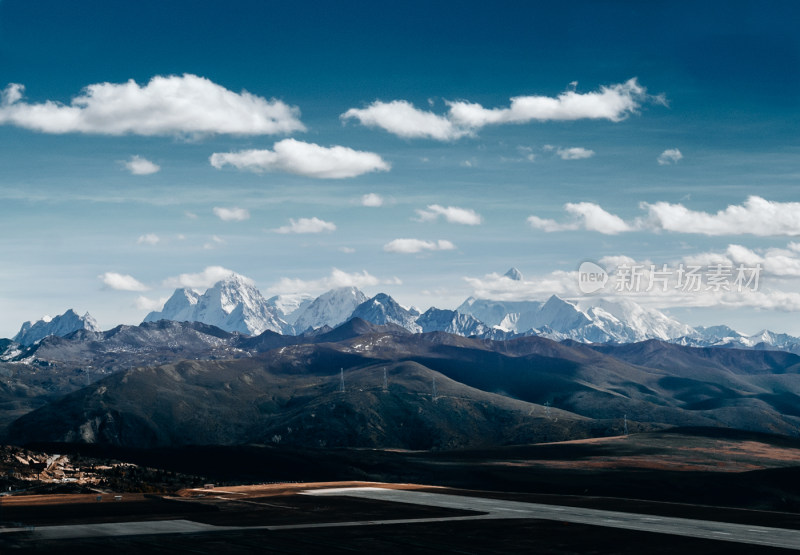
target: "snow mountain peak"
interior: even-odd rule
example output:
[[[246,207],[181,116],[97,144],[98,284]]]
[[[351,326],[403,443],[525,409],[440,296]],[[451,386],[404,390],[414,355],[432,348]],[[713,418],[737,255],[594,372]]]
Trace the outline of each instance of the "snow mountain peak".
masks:
[[[279,317],[275,308],[266,301],[250,279],[237,274],[232,274],[224,279],[219,281],[201,295],[191,289],[183,288],[176,289],[161,311],[153,311],[145,317],[144,322],[152,322],[160,320],[195,321],[216,326],[226,331],[257,335],[267,330],[282,333],[290,330],[290,326]]]
[[[94,318],[87,312],[83,316],[79,316],[73,309],[68,309],[64,314],[51,318],[47,316],[34,323],[29,321],[22,324],[19,332],[14,336],[13,341],[22,345],[31,345],[47,336],[54,335],[62,337],[79,330],[85,330],[95,332],[99,332],[100,330]]]
[[[401,306],[390,296],[384,293],[380,293],[362,303],[352,312],[351,317],[357,317],[362,319],[379,325],[396,324],[414,333],[422,331],[421,326],[416,323],[419,314],[406,309]]]
[[[295,333],[301,333],[310,329],[316,329],[326,326],[335,327],[349,319],[357,307],[367,299],[366,295],[357,288],[352,286],[333,289],[322,294],[313,301],[298,315],[294,325]]]

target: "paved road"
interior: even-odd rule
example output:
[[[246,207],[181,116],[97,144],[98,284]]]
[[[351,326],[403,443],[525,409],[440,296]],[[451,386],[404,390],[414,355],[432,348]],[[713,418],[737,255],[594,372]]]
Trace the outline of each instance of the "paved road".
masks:
[[[404,524],[489,519],[541,519],[684,536],[800,550],[800,530],[796,530],[610,511],[473,497],[407,490],[397,490],[372,487],[354,487],[307,490],[301,494],[321,496],[343,496],[473,511],[480,514],[459,516],[410,519],[376,520],[245,527],[208,525],[187,520],[169,520],[46,526],[32,528],[0,529],[0,534],[14,532],[30,532],[35,539],[61,539],[95,537],[218,532],[241,530],[289,530],[293,529]]]
[[[474,497],[459,496],[409,490],[397,490],[378,488],[362,487],[309,490],[302,493],[309,495],[333,495],[355,497],[386,501],[408,503],[447,508],[478,511],[488,513],[482,518],[515,519],[541,519],[684,536],[800,550],[800,530],[796,530],[739,524],[638,514],[576,507],[569,507]]]
[[[240,529],[236,527],[228,527],[216,526],[185,520],[164,520],[160,521],[142,521],[88,524],[61,525],[20,528],[10,528],[0,529],[0,533],[29,532],[37,539],[45,540],[68,539],[94,537],[146,535],[153,534],[173,534],[233,530]]]

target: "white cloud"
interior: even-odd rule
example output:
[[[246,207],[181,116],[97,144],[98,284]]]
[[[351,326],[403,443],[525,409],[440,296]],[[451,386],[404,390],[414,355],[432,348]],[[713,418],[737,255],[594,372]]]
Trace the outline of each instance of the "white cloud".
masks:
[[[252,284],[254,281],[229,269],[219,266],[208,266],[203,271],[193,274],[186,273],[173,277],[167,278],[163,283],[163,287],[178,288],[204,289],[210,287],[219,281],[223,280],[233,275],[236,275],[248,282]]]
[[[113,272],[107,272],[98,276],[98,278],[102,280],[105,285],[111,289],[125,291],[144,291],[148,289],[148,287],[134,278],[134,277]]]
[[[213,167],[220,169],[226,165],[232,165],[238,169],[256,172],[277,171],[314,178],[335,179],[354,177],[376,171],[387,171],[392,167],[376,153],[355,150],[347,147],[339,146],[325,147],[292,139],[286,139],[273,144],[273,150],[246,150],[235,152],[212,154],[209,160]]]
[[[160,166],[138,155],[134,155],[129,160],[124,163],[125,168],[133,175],[148,175],[156,173],[161,170]]]
[[[709,252],[683,258],[688,263],[705,266],[721,264],[725,266],[737,267],[741,265],[748,267],[754,267],[760,265],[765,275],[775,276],[782,278],[793,278],[800,277],[800,253],[792,249],[790,243],[788,249],[772,248],[753,250],[740,245],[730,244],[724,252]]]
[[[571,160],[586,159],[591,157],[595,155],[595,152],[592,150],[586,149],[582,147],[572,147],[570,148],[560,148],[556,151],[559,157],[564,160]]]
[[[327,222],[316,217],[310,218],[299,218],[298,220],[290,219],[290,224],[273,230],[278,233],[284,234],[295,233],[312,233],[331,232],[336,230],[336,225],[331,222]]]
[[[160,238],[156,234],[150,233],[148,234],[142,235],[138,238],[137,243],[140,244],[156,245],[160,242]]]
[[[189,219],[195,220],[198,219],[198,215],[190,211],[185,211],[183,215]]]
[[[316,280],[306,280],[283,277],[267,290],[272,294],[285,293],[319,293],[330,289],[342,287],[354,287],[361,288],[375,286],[383,284],[402,284],[398,278],[380,279],[370,274],[366,271],[349,273],[333,267],[330,275]]]
[[[538,276],[531,280],[514,280],[504,275],[493,273],[487,275],[482,278],[465,277],[464,279],[473,289],[472,295],[478,298],[484,298],[496,300],[541,300],[554,294],[562,296],[572,296],[577,290],[577,274],[572,281],[568,272],[558,271],[548,275]]]
[[[567,299],[583,300],[590,304],[605,299],[618,301],[628,299],[645,306],[661,309],[680,307],[702,307],[751,308],[791,312],[800,310],[800,286],[797,279],[800,275],[800,251],[797,244],[791,242],[784,248],[753,249],[734,244],[721,251],[690,253],[674,259],[650,260],[637,260],[624,254],[610,255],[596,261],[609,272],[610,281],[603,290],[589,299],[579,291],[577,271],[557,271],[528,277],[523,281],[515,281],[495,272],[479,278],[469,277],[463,278],[473,289],[472,295],[476,297],[510,301],[515,300],[543,300],[553,293]],[[633,291],[627,289],[617,290],[620,267],[628,267],[629,276],[632,268],[636,268],[635,273],[641,276],[640,286]],[[684,276],[679,284],[679,269],[682,264],[686,272],[693,266],[699,267],[700,285],[697,289],[683,286],[688,282]],[[744,285],[741,289],[734,284],[741,266],[745,272],[745,279],[749,279],[756,264],[761,266],[757,288],[754,284]],[[717,264],[728,272],[728,285],[717,290],[708,280],[708,275],[716,272]],[[668,281],[665,289],[661,281],[665,276]],[[654,287],[647,290],[652,278]],[[652,274],[653,266],[658,275]]]
[[[157,299],[151,299],[147,297],[143,296],[139,296],[136,300],[134,305],[137,309],[141,310],[154,311],[160,311],[168,299],[168,297],[164,297]]]
[[[149,136],[167,135],[194,136],[217,134],[255,135],[286,133],[306,130],[299,120],[299,110],[278,100],[268,100],[245,91],[235,93],[205,78],[190,74],[179,76],[155,76],[144,87],[131,80],[124,83],[97,83],[88,86],[67,105],[51,100],[37,104],[22,102],[24,86],[11,83],[5,90],[0,107],[0,124],[9,124],[41,132],[58,134],[75,132],[109,135],[135,134]]]
[[[711,236],[752,234],[758,236],[800,236],[800,202],[774,202],[752,195],[741,205],[732,205],[715,213],[701,212],[688,209],[682,204],[673,204],[665,202],[650,203],[642,202],[639,207],[647,211],[647,215],[628,222],[593,203],[586,202],[565,204],[565,210],[575,218],[571,221],[560,222],[531,215],[527,220],[531,227],[548,232],[583,229],[608,234],[614,234],[637,230],[666,231],[680,233],[693,233]]]
[[[430,112],[418,109],[412,103],[402,100],[397,100],[389,102],[376,101],[366,108],[360,109],[352,108],[340,116],[342,120],[356,119],[363,125],[370,127],[377,127],[403,138],[425,138],[446,141],[456,139],[471,133],[469,129],[458,127],[445,116],[441,116]]]
[[[649,212],[645,224],[652,228],[683,233],[695,233],[713,236],[750,234],[760,236],[800,236],[800,202],[772,202],[756,196],[750,196],[743,205],[731,205],[715,214],[691,210],[680,204],[671,204],[666,202],[642,203],[641,207]]]
[[[622,83],[601,87],[598,91],[586,93],[578,93],[574,90],[564,91],[556,97],[536,96],[522,96],[512,98],[509,108],[486,109],[478,103],[458,102],[450,102],[450,119],[458,124],[474,128],[490,124],[513,123],[524,123],[532,121],[549,121],[591,119],[605,119],[615,122],[621,121],[637,111],[643,101],[647,99],[646,89],[634,78]]]
[[[225,240],[216,235],[212,235],[209,242],[205,243],[203,246],[204,249],[209,250],[213,249],[221,245],[227,244]]]
[[[532,228],[541,230],[550,233],[550,232],[567,231],[580,229],[580,225],[578,222],[560,223],[555,220],[542,218],[531,214],[526,220]]]
[[[384,199],[380,195],[373,193],[369,193],[361,196],[361,202],[362,206],[369,207],[381,207],[384,203]]]
[[[464,101],[448,101],[448,114],[438,115],[429,111],[421,110],[405,100],[396,100],[389,102],[376,101],[364,109],[352,108],[340,116],[343,120],[356,119],[364,126],[377,127],[403,138],[425,138],[447,141],[474,134],[476,130],[491,124],[525,123],[533,121],[557,121],[587,119],[603,119],[618,122],[637,112],[643,102],[650,100],[664,103],[663,98],[648,96],[644,87],[634,78],[622,83],[601,87],[596,92],[578,93],[572,88],[555,97],[539,96],[523,96],[511,98],[510,107],[486,109],[481,104]]]
[[[518,146],[517,151],[522,155],[525,160],[532,162],[536,162],[537,155],[533,152],[533,148],[526,146]]]
[[[219,207],[214,207],[213,212],[217,217],[224,221],[243,221],[250,218],[250,214],[248,210],[236,207],[229,208]]]
[[[383,250],[387,252],[407,254],[413,254],[425,251],[432,251],[453,250],[457,247],[451,242],[446,240],[431,241],[416,239],[399,238],[395,239],[384,245]]]
[[[448,223],[456,223],[468,225],[479,225],[482,221],[482,217],[473,210],[451,206],[445,207],[436,204],[428,205],[426,209],[417,209],[416,211],[421,222],[437,220],[439,216],[443,216]]]
[[[633,230],[635,227],[630,225],[619,217],[606,211],[597,204],[586,202],[570,203],[565,205],[565,210],[574,217],[574,221],[561,223],[551,219],[543,219],[536,216],[530,216],[527,220],[528,224],[535,229],[540,229],[547,232],[584,229],[612,235]]]
[[[658,285],[649,292],[645,292],[650,265],[646,264],[642,279],[642,293],[616,292],[614,285],[614,266],[606,266],[611,273],[612,282],[603,289],[602,295],[596,295],[589,298],[581,294],[577,286],[578,282],[577,271],[556,271],[523,281],[511,280],[496,273],[490,274],[482,278],[464,277],[465,281],[472,287],[472,297],[504,301],[544,300],[554,293],[566,299],[584,300],[589,304],[595,304],[604,299],[615,301],[628,299],[642,305],[660,309],[683,307],[718,307],[736,308],[749,307],[761,310],[795,311],[800,310],[800,292],[775,289],[768,290],[760,284],[758,291],[747,290],[720,291],[706,290],[686,292],[675,288],[672,281],[665,292]],[[678,268],[677,262],[666,269],[673,272]],[[657,265],[658,270],[662,270],[662,265]]]
[[[617,267],[626,265],[630,266],[636,264],[637,262],[634,258],[624,255],[609,255],[603,257],[598,260],[599,264],[607,269],[612,269]],[[644,261],[645,264],[650,264],[650,261]]]
[[[587,202],[581,202],[579,203],[569,203],[565,205],[566,211],[579,219],[587,230],[592,231],[596,231],[605,234],[615,234],[635,229],[619,217],[606,211],[596,204]]]
[[[681,160],[683,156],[679,149],[667,149],[658,156],[657,161],[659,165],[667,165],[676,163]]]
[[[338,248],[339,251],[346,254],[351,254],[356,252],[354,248],[343,246]]]

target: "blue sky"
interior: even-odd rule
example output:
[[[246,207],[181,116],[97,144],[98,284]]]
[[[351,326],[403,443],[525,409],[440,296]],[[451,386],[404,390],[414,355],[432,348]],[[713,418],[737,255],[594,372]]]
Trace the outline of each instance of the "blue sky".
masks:
[[[347,2],[140,2],[0,0],[0,88],[5,89],[0,114],[0,337],[14,335],[22,321],[73,309],[92,312],[103,328],[139,321],[180,283],[204,287],[219,266],[251,277],[266,295],[297,291],[320,293],[332,285],[355,284],[369,294],[385,290],[405,305],[454,307],[471,294],[508,298],[538,298],[551,292],[575,298],[576,269],[583,260],[601,261],[611,272],[615,264],[763,264],[759,295],[643,295],[636,298],[694,325],[726,322],[750,334],[763,328],[800,333],[800,228],[799,161],[800,9],[795,2],[573,2],[563,8],[526,2],[405,2],[401,3]],[[511,285],[500,276],[514,265],[526,279]]]

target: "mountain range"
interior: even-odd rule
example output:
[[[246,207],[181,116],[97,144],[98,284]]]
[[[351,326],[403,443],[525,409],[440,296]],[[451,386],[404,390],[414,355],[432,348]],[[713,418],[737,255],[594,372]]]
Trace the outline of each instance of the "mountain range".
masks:
[[[369,298],[355,287],[336,288],[319,296],[285,295],[266,299],[246,277],[232,275],[202,293],[183,287],[138,326],[123,325],[101,332],[88,314],[80,318],[72,309],[58,317],[24,325],[14,340],[0,339],[0,432],[10,442],[86,442],[138,447],[195,444],[286,444],[317,448],[342,446],[414,449],[443,449],[576,439],[679,426],[713,426],[794,435],[800,427],[800,355],[797,338],[768,332],[747,337],[725,326],[694,328],[629,301],[568,301],[553,295],[547,300],[514,302],[469,298],[454,311],[432,307],[422,313],[382,293]],[[509,279],[522,279],[518,272],[509,271]]]
[[[433,307],[422,313],[414,308],[403,307],[387,294],[381,292],[370,299],[356,287],[344,287],[331,290],[315,298],[309,295],[281,295],[266,299],[247,277],[231,274],[202,293],[188,288],[177,288],[161,310],[148,313],[143,322],[156,322],[160,320],[199,322],[230,332],[256,336],[268,331],[283,335],[297,335],[327,328],[331,329],[355,317],[380,325],[394,324],[414,333],[440,331],[463,336],[501,340],[533,335],[560,341],[569,340],[592,344],[624,344],[656,339],[687,346],[702,347],[710,346],[767,350],[781,350],[800,354],[800,338],[765,330],[751,336],[744,335],[724,325],[694,328],[676,320],[655,309],[644,307],[628,299],[611,300],[596,298],[569,301],[554,295],[544,301],[502,301],[470,297],[454,310],[445,310]],[[13,340],[0,354],[0,361],[21,356],[20,346],[30,346],[48,335],[65,336],[78,330],[99,331],[90,314],[80,317],[71,309],[56,318],[25,323]],[[521,273],[513,267],[505,275],[511,279],[522,279]]]
[[[160,321],[99,332],[77,331],[64,338],[51,336],[35,344],[25,361],[0,364],[0,430],[6,428],[6,440],[16,444],[59,441],[99,443],[137,447],[197,444],[286,444],[310,447],[372,447],[412,449],[441,449],[564,440],[624,433],[625,421],[632,432],[676,426],[714,426],[795,435],[800,423],[800,355],[775,351],[688,347],[654,340],[622,345],[590,345],[570,340],[559,342],[530,335],[499,341],[440,332],[413,333],[394,323],[380,326],[355,317],[333,329],[323,328],[295,336],[266,331],[254,338],[200,323]]]

